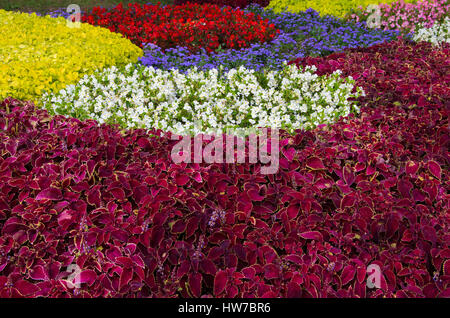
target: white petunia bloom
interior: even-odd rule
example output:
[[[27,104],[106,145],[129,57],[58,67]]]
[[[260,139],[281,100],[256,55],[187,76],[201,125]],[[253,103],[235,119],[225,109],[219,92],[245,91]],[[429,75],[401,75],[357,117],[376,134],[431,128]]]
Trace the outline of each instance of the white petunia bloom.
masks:
[[[68,86],[57,94],[43,94],[42,99],[43,106],[55,113],[95,119],[100,123],[120,123],[129,128],[155,128],[180,134],[216,131],[224,131],[226,127],[239,127],[243,128],[266,127],[293,129],[308,129],[322,123],[330,123],[340,116],[347,116],[349,112],[360,110],[348,98],[360,96],[364,92],[359,87],[353,95],[354,79],[341,79],[338,72],[329,76],[314,75],[315,67],[298,68],[294,65],[285,65],[281,71],[271,71],[261,73],[241,67],[220,75],[217,70],[199,71],[194,67],[185,75],[176,70],[164,70],[138,65],[128,65],[122,68],[112,67],[84,77],[78,84]]]
[[[417,42],[424,41],[429,42],[437,46],[443,43],[450,43],[450,18],[446,17],[444,21],[440,23],[435,22],[431,28],[426,28],[421,25],[416,28],[415,33],[412,39]]]

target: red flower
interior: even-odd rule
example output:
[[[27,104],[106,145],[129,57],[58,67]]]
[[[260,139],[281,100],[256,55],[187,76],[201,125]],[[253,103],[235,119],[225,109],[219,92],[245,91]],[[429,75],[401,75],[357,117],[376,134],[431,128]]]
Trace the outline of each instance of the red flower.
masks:
[[[149,42],[160,46],[163,50],[177,46],[187,46],[192,53],[205,48],[209,53],[217,50],[220,46],[224,48],[247,47],[254,43],[271,40],[279,32],[273,24],[269,25],[267,20],[263,20],[260,16],[250,13],[246,13],[241,10],[233,10],[229,7],[221,8],[216,5],[207,4],[203,5],[189,3],[180,6],[172,5],[167,6],[131,4],[126,8],[121,5],[117,6],[109,11],[105,9],[96,7],[89,13],[82,17],[82,21],[109,28],[112,32],[117,32],[121,33],[137,45],[142,47],[144,43]]]

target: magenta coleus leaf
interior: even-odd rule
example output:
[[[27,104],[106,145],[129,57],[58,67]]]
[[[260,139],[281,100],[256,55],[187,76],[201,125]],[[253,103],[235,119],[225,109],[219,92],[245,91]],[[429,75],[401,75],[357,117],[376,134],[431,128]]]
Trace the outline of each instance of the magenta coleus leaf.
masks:
[[[118,200],[123,201],[125,198],[125,191],[121,188],[114,188],[110,190],[111,193],[117,201]]]
[[[264,293],[261,297],[262,298],[273,298],[277,297],[277,294],[273,291],[268,291]]]
[[[299,234],[302,238],[314,240],[321,241],[323,240],[323,237],[321,233],[317,231],[310,231],[306,232],[303,232]]]
[[[265,271],[264,277],[269,280],[279,278],[280,272],[278,267],[274,264],[267,264],[264,268],[264,273]]]
[[[450,298],[450,287],[448,287],[437,295],[438,298]]]
[[[201,274],[199,273],[190,273],[188,281],[190,289],[194,297],[200,297],[201,293],[202,285],[202,281],[203,279]]]
[[[297,217],[297,216],[300,211],[300,207],[296,204],[295,205],[291,205],[287,208],[287,212],[289,219],[293,219]]]
[[[133,276],[133,268],[129,267],[124,267],[126,268],[123,268],[121,275],[120,273],[119,286],[119,290],[121,290],[126,286],[128,285],[131,280]]]
[[[300,265],[304,262],[303,261],[301,257],[298,255],[293,254],[286,256],[285,259],[286,260],[294,263]]]
[[[37,286],[25,280],[18,280],[14,285],[14,286],[22,296],[30,296],[37,292],[39,289]]]
[[[347,185],[351,186],[355,180],[355,175],[353,171],[353,168],[348,165],[346,165],[343,169],[343,175],[344,181],[345,181]]]
[[[208,259],[201,260],[200,267],[204,273],[214,276],[216,276],[215,275],[217,271],[216,265],[212,261]]]
[[[317,157],[311,157],[306,160],[306,166],[311,169],[316,170],[325,169],[325,167],[321,159]]]
[[[100,206],[100,190],[98,186],[96,186],[88,192],[87,197],[87,203],[92,204],[90,205]]]
[[[203,179],[200,173],[199,172],[195,172],[193,175],[193,179],[198,182],[200,183],[204,180]]]
[[[356,201],[356,194],[352,193],[350,193],[342,198],[340,206],[341,208],[342,209],[350,207],[353,207]]]
[[[437,236],[436,231],[433,227],[429,226],[424,226],[422,230],[423,235],[425,239],[434,243],[437,241]]]
[[[185,232],[187,225],[185,221],[183,220],[177,220],[172,226],[172,232],[175,233],[181,233]]]
[[[249,279],[253,279],[255,277],[256,271],[253,267],[247,267],[243,269],[242,270],[243,275],[244,273],[245,278]]]
[[[412,183],[407,180],[400,179],[397,186],[399,192],[401,193],[403,197],[408,198],[410,198],[411,194],[411,190],[413,187]]]
[[[97,274],[92,270],[83,270],[79,275],[79,282],[81,283],[85,283],[90,286],[94,283],[97,277]]]
[[[296,153],[296,150],[293,148],[282,148],[282,152],[283,154],[290,162],[293,161],[294,157]]]
[[[56,200],[54,201],[60,200],[63,198],[62,195],[62,193],[60,189],[50,187],[38,193],[36,197],[36,200]]]
[[[408,161],[406,164],[406,172],[409,174],[416,174],[419,168],[419,164],[413,161]]]
[[[47,280],[48,278],[46,271],[42,265],[37,265],[31,270],[30,271],[30,277],[35,280]]]
[[[444,275],[449,276],[450,276],[450,259],[445,261],[444,262],[442,268],[443,266],[443,271]]]
[[[6,284],[8,280],[9,279],[5,276],[0,276],[0,288],[2,288],[3,290],[3,288]]]
[[[354,266],[350,265],[347,265],[342,271],[341,277],[342,285],[345,285],[352,281],[355,275],[356,270],[355,270]]]
[[[253,201],[262,201],[265,197],[259,194],[259,192],[255,189],[251,189],[247,191],[249,198]]]
[[[130,257],[122,256],[118,256],[115,260],[117,264],[124,267],[125,268],[129,268],[133,267],[135,263],[134,262]]]
[[[432,160],[427,163],[428,169],[433,176],[440,180],[441,179],[441,175],[442,171],[441,166],[436,162]]]
[[[63,224],[70,222],[72,218],[72,215],[67,211],[63,211],[58,217],[58,224],[62,226],[63,226]]]
[[[183,186],[188,183],[190,178],[189,177],[189,176],[182,174],[180,174],[176,176],[175,181],[176,179],[176,184],[179,186]]]
[[[226,286],[228,279],[226,271],[221,270],[217,272],[214,279],[214,294],[216,297],[220,295],[224,290]]]

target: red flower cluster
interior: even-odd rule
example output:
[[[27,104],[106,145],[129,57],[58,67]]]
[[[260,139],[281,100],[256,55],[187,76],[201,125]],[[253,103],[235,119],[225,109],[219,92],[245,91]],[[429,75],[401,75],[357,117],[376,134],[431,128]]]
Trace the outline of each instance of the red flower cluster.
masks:
[[[280,170],[275,175],[260,175],[260,164],[173,164],[169,154],[176,141],[155,131],[132,130],[124,133],[114,127],[58,116],[52,117],[28,103],[10,99],[0,103],[0,297],[100,297],[200,297],[450,297],[449,156],[450,139],[448,124],[450,89],[444,84],[448,82],[450,44],[438,50],[427,43],[412,44],[400,40],[370,48],[351,50],[324,58],[308,59],[296,62],[317,64],[320,73],[341,69],[345,75],[353,75],[366,90],[360,117],[351,116],[329,126],[310,131],[298,131],[295,135],[281,134]],[[367,288],[368,269],[373,264],[380,268],[380,288]],[[79,270],[75,280],[81,285],[76,289],[66,282],[75,264]]]
[[[238,7],[240,8],[244,8],[252,4],[257,4],[262,7],[265,7],[269,5],[270,1],[271,0],[175,0],[173,4],[178,5],[184,4],[188,2],[202,4],[207,4],[205,3],[214,4],[220,6],[230,6],[234,8]]]
[[[180,46],[187,47],[190,52],[196,52],[204,48],[208,52],[213,52],[220,48],[225,49],[231,48],[238,49],[247,47],[254,43],[260,43],[272,40],[279,31],[273,24],[252,13],[246,13],[238,9],[234,10],[230,7],[221,8],[216,5],[207,4],[203,5],[188,3],[180,6],[170,5],[163,7],[159,5],[151,5],[130,4],[126,8],[121,4],[110,10],[103,8],[95,7],[91,12],[84,15],[81,21],[108,28],[113,32],[118,32],[124,35],[137,45],[142,47],[144,43],[153,43],[164,49]]]

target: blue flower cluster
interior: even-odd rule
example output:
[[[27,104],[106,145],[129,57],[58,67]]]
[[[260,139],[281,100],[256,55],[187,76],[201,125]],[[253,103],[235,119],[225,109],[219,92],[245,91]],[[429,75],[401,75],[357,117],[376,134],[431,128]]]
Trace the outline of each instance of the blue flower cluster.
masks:
[[[51,17],[63,17],[67,19],[72,13],[73,12],[67,12],[67,9],[65,8],[60,8],[58,9],[57,9],[48,13]],[[82,11],[79,13],[83,14],[83,11]]]
[[[61,17],[63,17],[67,19],[74,11],[72,12],[67,12],[67,8],[57,8],[59,9],[55,9],[44,14],[43,14],[39,12],[30,11],[27,13],[31,14],[35,14],[38,16],[43,16],[48,15],[54,18]],[[81,10],[80,14],[83,15],[83,11]]]
[[[397,31],[385,31],[378,29],[369,29],[362,23],[347,22],[341,19],[331,16],[322,17],[315,10],[311,9],[298,13],[285,12],[275,13],[269,9],[264,9],[256,5],[245,8],[245,11],[257,13],[264,19],[268,19],[282,32],[271,42],[260,44],[254,44],[248,48],[238,50],[232,49],[208,54],[205,50],[191,55],[185,47],[177,47],[163,51],[156,45],[150,43],[144,44],[144,56],[139,59],[144,65],[164,69],[174,68],[184,72],[194,66],[203,70],[218,68],[221,64],[225,71],[242,65],[255,70],[268,69],[280,69],[285,61],[307,56],[324,56],[347,48],[366,47],[393,40],[401,34]]]

